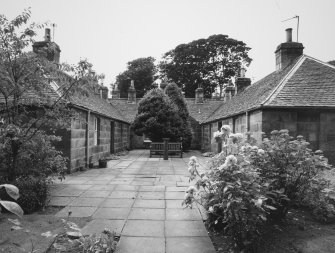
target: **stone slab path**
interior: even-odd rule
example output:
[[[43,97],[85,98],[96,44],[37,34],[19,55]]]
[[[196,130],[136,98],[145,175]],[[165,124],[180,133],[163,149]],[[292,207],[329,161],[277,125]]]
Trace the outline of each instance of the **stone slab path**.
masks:
[[[166,161],[161,158],[149,158],[149,150],[136,150],[119,160],[109,161],[107,169],[94,169],[68,176],[64,182],[53,184],[50,206],[66,206],[55,215],[59,217],[67,217],[70,210],[72,217],[93,217],[91,221],[82,229],[82,234],[101,233],[104,228],[108,228],[121,235],[118,253],[129,253],[212,253],[216,252],[204,226],[203,220],[206,216],[198,208],[184,209],[181,205],[186,189],[189,185],[187,167],[188,158],[192,155],[200,156],[200,153],[191,152],[184,158],[170,158]],[[200,159],[200,163],[204,164],[204,159]]]

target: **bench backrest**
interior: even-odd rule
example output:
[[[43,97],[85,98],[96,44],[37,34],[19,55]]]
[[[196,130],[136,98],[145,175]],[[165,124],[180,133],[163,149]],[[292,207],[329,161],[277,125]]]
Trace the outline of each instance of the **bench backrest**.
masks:
[[[181,150],[181,143],[168,143],[168,150]]]
[[[150,145],[150,149],[159,150],[164,150],[164,144],[163,142],[159,143],[161,142],[157,143],[159,142],[152,142]]]
[[[164,150],[164,143],[162,142],[152,142],[150,146],[150,149],[157,150]],[[177,143],[179,142],[175,143],[168,143],[168,150],[181,150],[181,143]]]

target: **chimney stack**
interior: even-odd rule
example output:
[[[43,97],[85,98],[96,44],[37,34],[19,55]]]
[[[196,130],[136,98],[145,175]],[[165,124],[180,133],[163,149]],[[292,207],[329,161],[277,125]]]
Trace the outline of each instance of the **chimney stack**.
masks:
[[[131,84],[128,90],[128,103],[136,103],[136,91],[134,85],[134,80],[131,80]]]
[[[204,92],[202,87],[198,87],[195,91],[195,103],[197,104],[204,103]]]
[[[60,58],[60,52],[61,52],[60,48],[55,42],[51,42],[50,28],[46,28],[45,31],[44,41],[35,42],[32,46],[33,48],[33,52],[37,54],[47,58],[48,60],[57,63],[55,64],[59,64]]]
[[[251,80],[250,78],[246,78],[245,75],[246,69],[242,67],[240,70],[239,77],[236,78],[235,82],[236,90],[236,94],[238,94],[242,92],[250,85],[251,85]]]
[[[108,98],[108,90],[109,92],[108,87],[103,86],[99,88],[100,92],[100,98],[103,99],[107,100]]]
[[[277,48],[275,52],[276,60],[276,70],[278,71],[282,70],[289,65],[295,60],[302,55],[303,55],[303,50],[304,48],[302,43],[294,42],[292,42],[292,28],[288,28],[287,30],[286,28],[286,42],[280,44]]]
[[[118,88],[118,83],[115,83],[113,86],[112,95],[112,99],[119,99],[120,97],[120,92]]]
[[[228,85],[225,88],[225,101],[227,101],[231,99],[235,94],[235,88],[232,83],[231,80]]]

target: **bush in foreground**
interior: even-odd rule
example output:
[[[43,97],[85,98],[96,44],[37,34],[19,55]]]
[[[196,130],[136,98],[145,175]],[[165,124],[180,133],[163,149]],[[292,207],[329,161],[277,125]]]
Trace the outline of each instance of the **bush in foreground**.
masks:
[[[319,220],[330,221],[335,215],[334,203],[331,197],[332,190],[327,180],[322,177],[322,172],[332,169],[320,151],[313,152],[308,147],[308,143],[299,135],[296,140],[289,136],[288,130],[273,131],[269,139],[265,138],[259,146],[255,146],[252,139],[246,140],[242,134],[231,134],[229,126],[223,126],[221,131],[214,134],[215,140],[223,142],[223,151],[212,158],[209,170],[204,172],[198,171],[197,157],[191,157],[189,164],[190,180],[196,180],[194,191],[190,189],[183,203],[189,206],[195,201],[203,205],[209,214],[208,225],[231,236],[239,248],[251,252],[256,251],[264,226],[285,218],[290,207],[309,207]]]

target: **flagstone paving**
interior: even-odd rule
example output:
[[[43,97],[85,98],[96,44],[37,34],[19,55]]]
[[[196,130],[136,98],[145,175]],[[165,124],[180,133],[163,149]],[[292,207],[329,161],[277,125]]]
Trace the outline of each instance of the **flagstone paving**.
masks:
[[[185,158],[170,158],[166,160],[159,158],[149,158],[149,150],[136,150],[119,160],[109,161],[108,168],[100,169],[93,169],[68,176],[64,181],[55,183],[52,188],[50,206],[65,206],[55,216],[60,217],[67,217],[70,211],[72,217],[91,217],[92,219],[82,230],[82,234],[100,233],[106,227],[121,235],[118,252],[123,253],[176,253],[180,252],[205,253],[216,253],[202,220],[206,218],[204,210],[196,207],[192,209],[184,209],[181,204],[186,190],[189,185],[187,167],[188,158],[192,155],[198,155],[200,165],[204,168],[206,158],[200,158],[198,152],[188,152]]]

